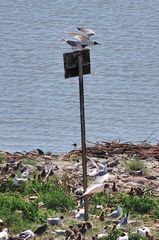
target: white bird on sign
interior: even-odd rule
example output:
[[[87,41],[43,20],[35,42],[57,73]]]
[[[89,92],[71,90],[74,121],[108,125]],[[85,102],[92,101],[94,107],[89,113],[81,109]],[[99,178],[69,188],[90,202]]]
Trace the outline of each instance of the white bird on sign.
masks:
[[[72,47],[73,50],[83,50],[86,46],[87,45],[83,45],[79,42],[74,40],[71,40],[61,39],[62,41]]]
[[[77,41],[65,40],[63,39],[64,42],[68,44],[74,49],[78,49],[80,50],[86,48],[88,46],[99,45],[99,43],[95,41],[91,40],[90,39],[91,36],[95,35],[95,32],[93,30],[84,28],[76,28],[82,33],[78,32],[65,32],[65,33],[73,36]]]

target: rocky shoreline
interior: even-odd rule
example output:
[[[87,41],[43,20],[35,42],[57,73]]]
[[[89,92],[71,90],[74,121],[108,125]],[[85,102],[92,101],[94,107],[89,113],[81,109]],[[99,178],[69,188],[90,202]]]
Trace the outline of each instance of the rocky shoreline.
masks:
[[[114,142],[103,142],[101,143],[97,143],[92,146],[87,147],[88,167],[88,172],[91,171],[91,165],[89,162],[89,158],[93,158],[103,163],[107,163],[108,167],[108,170],[114,177],[112,181],[117,180],[117,184],[123,191],[127,191],[131,186],[146,188],[150,188],[154,189],[156,196],[159,196],[159,144],[153,145],[145,143],[139,144],[126,143]],[[81,149],[73,150],[68,153],[64,154],[55,155],[50,153],[46,154],[40,149],[35,150],[30,152],[16,152],[12,153],[3,151],[0,151],[0,154],[5,157],[5,162],[2,162],[0,166],[0,180],[7,179],[9,174],[16,169],[16,165],[20,162],[26,162],[26,160],[34,160],[36,167],[30,165],[31,171],[36,170],[33,168],[39,168],[41,171],[45,169],[52,167],[52,171],[56,171],[55,168],[62,170],[56,172],[60,174],[58,175],[68,172],[75,174],[76,172],[74,169],[76,165],[79,165],[78,175],[82,175]],[[146,170],[146,174],[143,173],[142,169],[132,170],[134,169],[125,170],[125,161],[131,161],[134,159],[139,159],[141,163],[145,166]],[[14,166],[12,170],[12,165]]]

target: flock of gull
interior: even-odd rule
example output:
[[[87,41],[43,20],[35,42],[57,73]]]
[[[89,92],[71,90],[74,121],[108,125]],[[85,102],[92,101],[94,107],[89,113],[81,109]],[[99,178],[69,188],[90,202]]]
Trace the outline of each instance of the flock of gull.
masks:
[[[39,227],[34,231],[27,229],[13,237],[9,235],[8,229],[3,222],[3,220],[0,220],[1,231],[0,234],[0,240],[21,240],[34,239],[37,237],[43,237],[48,230],[49,225],[53,227],[51,233],[53,236],[53,238],[43,238],[46,239],[59,239],[72,240],[70,239],[80,240],[89,239],[86,235],[89,229],[93,229],[93,223],[90,221],[84,221],[84,213],[85,215],[84,206],[84,197],[87,195],[90,199],[94,194],[106,191],[108,187],[108,181],[114,177],[108,171],[107,164],[93,158],[88,158],[93,169],[88,174],[88,178],[93,179],[84,192],[82,185],[76,189],[75,193],[79,201],[77,207],[74,211],[74,215],[73,219],[75,220],[77,224],[71,225],[65,230],[65,223],[67,220],[64,216],[60,216],[48,217],[45,223]],[[117,206],[116,210],[114,210],[108,214],[105,214],[105,210],[101,204],[95,206],[102,211],[99,217],[98,215],[98,220],[104,223],[108,221],[112,222],[112,227],[111,231],[114,231],[116,229],[120,229],[124,230],[122,234],[115,240],[129,240],[129,236],[130,226],[132,222],[130,219],[129,211],[123,216],[124,211],[120,204]],[[26,184],[29,180],[30,173],[29,169],[26,168],[22,170],[21,177],[19,177],[15,174],[10,175],[12,176],[14,185],[18,187],[22,184]],[[150,240],[154,240],[155,239],[151,232],[150,228],[144,226],[136,227],[136,231],[140,236],[145,237]],[[108,232],[105,226],[100,232],[96,234],[91,237],[92,240],[96,240],[108,237]],[[118,191],[114,180],[112,190],[114,192]],[[76,170],[80,167],[80,162],[74,166]],[[50,169],[46,170],[50,173]],[[20,161],[18,167],[19,169],[20,165]]]

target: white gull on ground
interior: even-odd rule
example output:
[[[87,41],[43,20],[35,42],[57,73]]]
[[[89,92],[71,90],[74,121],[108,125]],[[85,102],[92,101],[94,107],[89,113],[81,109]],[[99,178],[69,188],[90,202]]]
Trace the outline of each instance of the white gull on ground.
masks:
[[[145,237],[148,233],[150,236],[151,232],[150,229],[147,227],[146,227],[142,226],[144,227],[139,227],[137,230],[137,232],[139,235]]]
[[[119,206],[118,205],[118,209],[114,211],[107,215],[108,218],[113,219],[117,219],[121,217],[123,212],[121,207]]]
[[[47,218],[48,223],[53,226],[62,226],[64,223],[64,217],[62,216],[58,217],[50,218]]]
[[[30,230],[27,230],[23,231],[23,232],[19,234],[19,238],[20,237],[25,240],[34,238],[35,236],[35,234]]]
[[[80,208],[82,209],[78,209],[77,214],[76,212],[75,218],[78,220],[83,220],[84,218],[85,211],[84,208]]]
[[[90,158],[90,159],[92,163],[95,168],[94,170],[89,173],[88,172],[88,176],[93,177],[101,176],[105,175],[108,171],[107,164],[105,164],[98,162],[94,162],[96,161],[92,158]]]
[[[116,228],[126,228],[128,224],[129,215],[128,211],[127,213],[124,217],[120,222],[121,223],[117,224]]]
[[[28,178],[27,177],[23,178],[22,176],[22,178],[18,177],[14,174],[12,174],[13,180],[14,185],[19,186],[22,184],[27,182],[28,180]]]
[[[129,239],[128,234],[129,233],[124,232],[122,235],[117,238],[117,240],[128,240]]]
[[[8,240],[9,236],[8,238],[8,229],[6,228],[4,228],[3,231],[0,232],[0,240]]]

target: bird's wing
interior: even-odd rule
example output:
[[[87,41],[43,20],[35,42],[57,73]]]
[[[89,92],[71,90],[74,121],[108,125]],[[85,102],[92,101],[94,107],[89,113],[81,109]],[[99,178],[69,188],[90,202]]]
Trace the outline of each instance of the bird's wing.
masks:
[[[110,175],[111,174],[107,173],[102,176],[97,176],[94,182],[95,183],[103,183],[109,179]]]
[[[91,172],[87,174],[89,175],[87,176],[91,177],[95,177],[97,175],[98,171],[99,170],[95,169]]]
[[[116,217],[118,212],[117,211],[116,209],[115,211],[114,211],[107,215],[109,217]]]
[[[95,159],[91,157],[92,158],[88,158],[92,163],[93,166],[99,170],[99,168],[95,161]]]
[[[104,164],[99,162],[98,164],[99,168],[99,169],[104,170],[107,172],[108,171],[107,166],[107,164]]]
[[[82,44],[81,44],[77,41],[70,40],[60,39],[65,43],[66,43],[72,47],[72,48],[81,49],[82,48]]]
[[[82,195],[84,196],[88,194],[99,192],[100,192],[100,189],[103,185],[103,183],[94,183],[89,186],[87,188],[84,194]]]
[[[65,32],[65,33],[73,36],[77,41],[82,42],[88,42],[89,40],[89,36],[81,33],[73,32]]]
[[[91,36],[95,35],[95,31],[91,30],[93,29],[81,28],[77,27],[78,30],[82,32],[86,35],[90,37]]]

